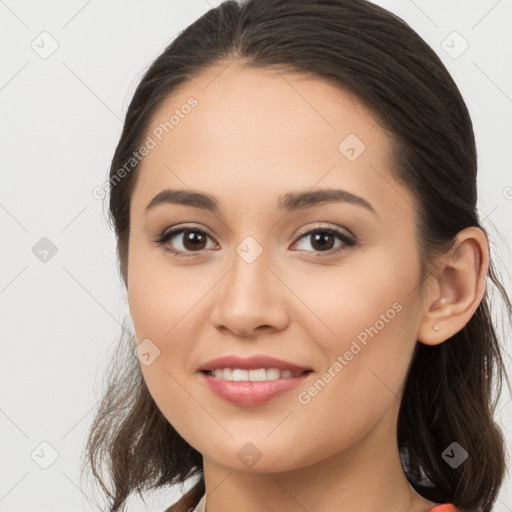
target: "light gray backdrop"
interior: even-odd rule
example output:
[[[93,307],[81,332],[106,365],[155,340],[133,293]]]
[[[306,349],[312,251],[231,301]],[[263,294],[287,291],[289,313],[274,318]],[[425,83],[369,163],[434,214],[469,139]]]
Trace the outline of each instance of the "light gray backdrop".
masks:
[[[116,269],[114,237],[105,221],[102,202],[94,191],[103,184],[120,133],[126,108],[143,71],[177,34],[209,8],[219,4],[211,0],[124,2],[89,0],[39,2],[32,0],[0,0],[0,174],[0,227],[1,239],[0,292],[0,462],[0,511],[96,511],[98,496],[80,487],[78,462],[101,388],[100,380],[129,309]],[[492,249],[500,267],[511,267],[512,213],[512,0],[378,0],[379,4],[401,16],[437,51],[459,85],[473,118],[479,152],[479,208],[492,238]],[[129,511],[161,511],[176,499],[179,489],[150,497],[146,505],[136,498],[130,501]],[[512,406],[508,391],[502,397],[498,418],[505,430],[510,451]],[[512,512],[512,484],[507,479],[495,512]],[[506,286],[512,292],[509,274],[504,274]]]

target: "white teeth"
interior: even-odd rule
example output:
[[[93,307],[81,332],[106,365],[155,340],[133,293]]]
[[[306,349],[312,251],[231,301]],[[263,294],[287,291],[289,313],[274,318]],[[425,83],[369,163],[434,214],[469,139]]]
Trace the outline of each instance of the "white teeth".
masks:
[[[249,372],[248,370],[240,369],[233,369],[232,378],[233,381],[245,381],[249,380]]]
[[[268,368],[266,374],[267,372],[267,380],[275,380],[280,378],[281,371],[279,369],[273,368]]]
[[[293,372],[289,370],[281,370],[277,368],[271,368],[265,369],[265,368],[246,370],[248,369],[236,369],[226,368],[224,369],[214,369],[211,373],[215,378],[234,381],[236,382],[247,381],[255,382],[269,380],[276,380],[282,378],[287,378],[296,377],[301,375],[305,372]]]
[[[253,369],[249,370],[248,375],[248,379],[246,380],[255,381],[262,381],[267,380],[267,371],[263,368],[259,369]]]

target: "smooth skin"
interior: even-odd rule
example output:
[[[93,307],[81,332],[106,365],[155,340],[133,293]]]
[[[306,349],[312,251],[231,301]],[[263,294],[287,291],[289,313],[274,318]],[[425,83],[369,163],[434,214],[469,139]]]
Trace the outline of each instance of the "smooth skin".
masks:
[[[251,69],[235,61],[210,68],[169,96],[151,123],[148,135],[193,96],[199,103],[143,158],[131,200],[128,275],[128,298],[138,344],[148,338],[161,352],[151,365],[140,365],[150,393],[166,418],[186,441],[203,455],[208,512],[302,511],[315,512],[423,512],[436,505],[417,494],[407,480],[401,464],[396,438],[397,419],[404,382],[417,343],[440,344],[465,326],[483,298],[488,262],[488,243],[484,231],[472,227],[460,232],[451,253],[440,257],[434,275],[421,282],[419,250],[416,240],[416,198],[393,178],[389,135],[353,96],[319,78],[264,69]],[[315,370],[302,386],[258,406],[240,406],[225,401],[209,391],[197,369],[210,359],[229,354],[269,354]],[[359,334],[371,326],[397,302],[403,308],[305,405],[298,400],[350,347]],[[280,195],[320,189],[343,189],[366,200],[375,211],[349,202],[329,202],[285,213],[277,209]],[[195,190],[215,197],[220,207],[217,213],[181,204],[160,204],[146,211],[146,206],[163,189]],[[161,246],[154,241],[172,226],[189,225],[206,233],[192,244],[180,232]],[[351,162],[337,146],[351,133],[366,145],[360,156]],[[245,237],[253,237],[263,252],[250,264],[236,252]],[[356,239],[354,246],[326,233],[324,246],[315,242],[314,233],[323,234],[322,228],[333,228]],[[262,457],[250,467],[237,455],[250,442]],[[165,247],[181,251],[186,257],[174,257]]]

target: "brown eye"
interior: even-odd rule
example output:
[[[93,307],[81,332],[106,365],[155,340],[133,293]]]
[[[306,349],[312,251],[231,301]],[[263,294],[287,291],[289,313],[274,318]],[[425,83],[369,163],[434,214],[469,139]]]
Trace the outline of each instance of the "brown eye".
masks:
[[[197,231],[187,230],[182,232],[184,235],[182,243],[186,250],[190,250],[192,251],[197,250],[201,250],[205,248],[206,237],[201,233]]]
[[[305,239],[313,249],[313,252],[330,252],[328,253],[338,252],[345,249],[346,247],[355,245],[355,240],[350,236],[336,229],[330,228],[317,228],[302,234],[299,238],[299,240]],[[336,240],[338,240],[342,243],[336,247]],[[308,250],[306,247],[306,249],[302,248],[302,250]]]
[[[196,252],[198,253],[211,247],[207,247],[208,239],[212,239],[207,233],[197,228],[184,226],[186,227],[180,227],[169,230],[160,236],[156,242],[159,245],[163,246],[164,250],[172,253],[177,256],[189,256]]]
[[[322,232],[320,235],[318,231],[317,233],[311,236],[311,244],[314,249],[320,251],[332,249],[335,242],[336,238],[333,234]]]

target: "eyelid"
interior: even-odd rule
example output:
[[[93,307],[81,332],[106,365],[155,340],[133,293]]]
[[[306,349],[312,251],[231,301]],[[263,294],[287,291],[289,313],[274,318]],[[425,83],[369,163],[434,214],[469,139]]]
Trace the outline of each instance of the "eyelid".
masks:
[[[180,224],[168,227],[159,235],[159,239],[165,238],[172,234],[177,234],[187,230],[194,231],[206,234],[212,239],[214,239],[213,235],[211,235],[207,229],[191,224]]]
[[[349,230],[340,226],[334,225],[328,225],[322,224],[319,222],[315,225],[303,228],[297,233],[296,238],[298,239],[305,235],[315,231],[323,231],[321,230],[337,232],[354,241],[355,243],[356,239],[354,234]]]

